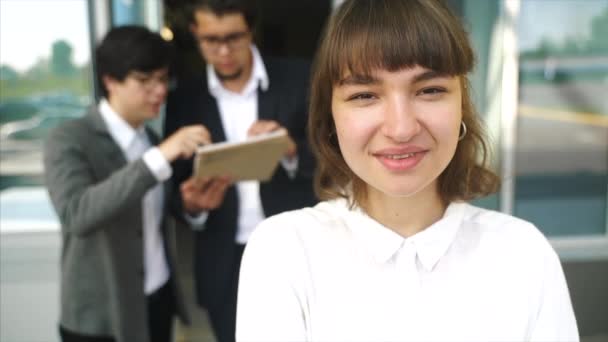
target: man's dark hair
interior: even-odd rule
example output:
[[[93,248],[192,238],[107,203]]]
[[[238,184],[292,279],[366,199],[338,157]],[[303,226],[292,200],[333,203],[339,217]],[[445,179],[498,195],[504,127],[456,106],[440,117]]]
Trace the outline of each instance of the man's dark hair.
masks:
[[[172,56],[172,46],[167,42],[158,34],[151,31],[144,27],[138,26],[119,26],[111,29],[106,35],[96,49],[96,76],[98,84],[103,96],[107,97],[108,93],[102,80],[103,76],[108,76],[120,81],[124,80],[130,72],[134,71],[145,72],[149,72],[169,66]]]
[[[194,23],[194,13],[198,10],[202,10],[209,11],[218,16],[222,16],[228,14],[242,14],[250,30],[255,32],[255,28],[257,16],[257,8],[254,0],[196,0],[192,3],[190,12],[189,19],[191,23]]]

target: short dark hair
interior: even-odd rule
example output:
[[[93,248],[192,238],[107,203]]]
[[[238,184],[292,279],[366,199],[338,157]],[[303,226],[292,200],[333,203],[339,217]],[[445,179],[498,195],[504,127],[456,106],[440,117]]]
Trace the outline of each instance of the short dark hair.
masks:
[[[218,16],[222,16],[228,14],[242,14],[250,31],[255,31],[255,27],[257,18],[257,8],[255,0],[195,0],[192,4],[189,13],[189,19],[191,23],[195,23],[195,12],[199,10],[210,11]]]
[[[96,76],[98,84],[103,96],[107,97],[108,93],[103,82],[103,76],[109,76],[119,81],[124,80],[131,71],[149,72],[169,66],[173,55],[172,46],[158,34],[151,31],[144,27],[130,25],[112,28],[105,36],[96,49]]]
[[[462,121],[466,124],[467,134],[458,143],[454,157],[439,177],[439,194],[445,203],[457,200],[469,200],[490,194],[496,191],[499,185],[499,178],[488,167],[488,146],[482,125],[475,111],[470,95],[467,75],[474,67],[474,54],[463,25],[441,0],[346,0],[331,18],[316,56],[312,79],[308,131],[311,147],[318,160],[315,187],[318,197],[324,200],[340,197],[353,199],[352,204],[361,205],[367,196],[365,184],[348,166],[343,158],[336,136],[336,130],[331,109],[333,87],[349,72],[360,75],[368,75],[377,68],[395,71],[418,65],[447,75],[460,77],[462,93]]]

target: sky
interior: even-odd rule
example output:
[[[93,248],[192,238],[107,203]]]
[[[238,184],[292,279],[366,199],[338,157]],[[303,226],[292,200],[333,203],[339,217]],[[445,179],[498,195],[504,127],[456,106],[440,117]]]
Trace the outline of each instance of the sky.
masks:
[[[534,47],[539,44],[541,38],[545,36],[553,41],[557,43],[562,43],[566,37],[570,37],[588,40],[591,32],[590,19],[599,15],[608,7],[608,0],[523,0],[521,4],[519,22],[519,42],[521,50],[526,50]],[[471,1],[485,1],[483,0],[468,0]]]
[[[31,67],[40,58],[48,58],[50,54],[51,44],[60,38],[68,41],[73,48],[73,62],[79,66],[90,60],[90,51],[86,0],[0,0],[0,64],[7,64],[19,71],[24,71]],[[569,36],[587,39],[590,32],[589,19],[608,7],[608,0],[522,0],[520,15],[520,25],[519,44],[523,50],[534,48],[540,41],[542,37],[546,36],[559,43]],[[487,1],[485,0],[467,0],[471,1]]]
[[[49,58],[52,43],[60,39],[67,41],[73,48],[73,62],[79,66],[90,60],[89,31],[86,0],[0,0],[0,64],[7,64],[19,71],[25,71],[34,64],[40,57]]]

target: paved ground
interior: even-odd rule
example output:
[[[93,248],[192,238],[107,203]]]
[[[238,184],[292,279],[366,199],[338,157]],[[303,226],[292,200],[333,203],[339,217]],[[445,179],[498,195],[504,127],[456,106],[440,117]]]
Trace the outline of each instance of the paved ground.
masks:
[[[24,233],[20,234],[8,233],[0,235],[0,342],[58,342],[56,327],[58,312],[58,269],[60,241],[57,232],[46,232],[44,233]],[[194,315],[194,325],[188,329],[178,326],[175,342],[215,342],[204,313],[195,307],[192,292],[192,280],[189,276],[186,280],[188,302]],[[608,342],[608,335],[602,334],[583,338],[582,342]],[[184,256],[189,254],[188,236],[184,234],[180,240],[183,247],[179,250]],[[186,270],[190,267],[188,262],[182,262],[180,266]],[[584,305],[597,305],[592,302]],[[605,290],[599,290],[605,294]]]
[[[0,342],[59,342],[56,325],[59,309],[58,297],[59,293],[58,282],[60,239],[57,232],[45,232],[41,233],[5,233],[0,236]],[[175,342],[215,342],[209,327],[205,313],[194,305],[192,286],[192,277],[187,277],[185,283],[187,290],[186,302],[191,304],[190,311],[193,315],[193,325],[187,328],[178,323]],[[184,264],[184,268],[189,266]]]

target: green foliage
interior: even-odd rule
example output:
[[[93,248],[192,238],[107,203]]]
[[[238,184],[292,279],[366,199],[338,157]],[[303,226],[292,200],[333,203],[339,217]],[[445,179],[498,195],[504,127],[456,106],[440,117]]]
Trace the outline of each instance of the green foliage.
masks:
[[[88,73],[81,71],[69,77],[60,77],[53,75],[47,75],[43,77],[34,78],[26,77],[10,81],[4,80],[0,80],[0,103],[10,99],[20,98],[53,92],[64,91],[72,93],[78,96],[91,94],[90,81]]]
[[[73,49],[70,44],[63,40],[59,40],[52,43],[51,54],[51,61],[50,65],[51,71],[54,75],[61,76],[69,76],[73,75],[77,71],[72,61],[72,53]]]
[[[600,16],[595,17],[592,21],[591,27],[592,29],[591,38],[589,42],[590,47],[599,52],[604,53],[608,53],[608,6]]]
[[[58,40],[53,43],[51,47],[51,56],[49,60],[41,58],[28,70],[21,74],[17,73],[10,65],[2,65],[0,68],[1,75],[0,80],[0,105],[12,99],[23,99],[28,97],[60,92],[65,92],[73,94],[76,96],[89,95],[91,92],[91,67],[89,63],[80,68],[76,67],[72,61],[72,48],[69,43],[63,40]]]
[[[19,78],[19,75],[17,71],[8,65],[0,65],[0,80],[4,80],[9,81]]]

